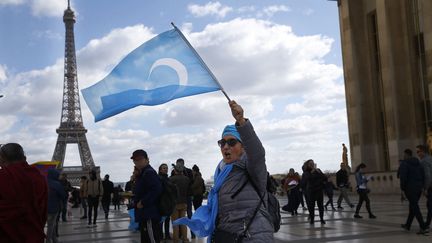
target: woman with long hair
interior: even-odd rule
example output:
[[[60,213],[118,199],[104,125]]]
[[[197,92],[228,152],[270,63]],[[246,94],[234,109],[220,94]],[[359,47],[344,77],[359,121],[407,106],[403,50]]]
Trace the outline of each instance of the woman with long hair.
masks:
[[[316,165],[312,159],[305,162],[305,167],[304,180],[306,184],[307,204],[308,204],[309,216],[310,224],[314,224],[315,210],[315,203],[316,201],[319,211],[319,215],[321,224],[325,224],[324,215],[323,194],[324,184],[326,180],[326,176],[321,172],[321,170],[316,167]]]
[[[369,218],[373,219],[377,217],[372,213],[370,206],[370,201],[368,197],[368,193],[371,191],[367,188],[367,183],[370,179],[372,177],[367,177],[363,174],[367,166],[363,162],[356,167],[355,174],[355,176],[357,184],[357,192],[359,196],[359,199],[355,213],[354,218],[363,218],[359,214],[363,201],[367,202],[366,203],[366,208],[369,214]]]

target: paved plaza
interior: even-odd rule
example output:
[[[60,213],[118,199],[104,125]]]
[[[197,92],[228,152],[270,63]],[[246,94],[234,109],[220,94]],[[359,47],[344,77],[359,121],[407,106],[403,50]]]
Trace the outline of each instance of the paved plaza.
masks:
[[[366,242],[370,243],[374,242],[409,243],[432,242],[432,236],[417,235],[416,233],[419,229],[417,222],[414,220],[410,233],[405,231],[399,226],[405,221],[408,211],[408,202],[401,203],[400,197],[396,195],[384,196],[371,195],[371,200],[372,210],[378,219],[368,219],[364,205],[361,211],[364,219],[353,219],[354,210],[346,207],[341,211],[325,211],[325,218],[327,223],[322,227],[318,220],[314,225],[310,225],[307,220],[308,214],[299,208],[299,215],[293,216],[287,213],[283,212],[282,217],[282,225],[280,231],[275,234],[275,242],[348,242],[357,243]],[[80,209],[73,209],[72,216],[69,222],[60,222],[59,228],[60,242],[70,243],[75,242],[115,242],[115,243],[126,242],[139,243],[139,233],[128,231],[129,218],[125,206],[119,211],[112,210],[108,220],[104,219],[104,215],[102,211],[99,212],[96,228],[87,228],[86,221],[79,219],[80,213]],[[423,198],[420,206],[424,217],[426,213],[425,200]],[[191,242],[206,242],[205,239],[195,239]],[[286,204],[286,199],[280,198],[281,205]],[[357,196],[352,193],[351,198],[356,200]]]

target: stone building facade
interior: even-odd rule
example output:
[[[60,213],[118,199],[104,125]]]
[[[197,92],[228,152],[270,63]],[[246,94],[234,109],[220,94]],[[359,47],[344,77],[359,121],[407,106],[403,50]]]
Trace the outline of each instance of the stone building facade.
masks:
[[[369,171],[380,173],[381,182],[389,183],[395,179],[395,173],[403,156],[403,150],[410,147],[415,153],[415,146],[426,142],[428,127],[432,126],[431,100],[432,90],[432,0],[338,0],[339,13],[347,112],[350,142],[351,164],[353,169],[362,162],[367,163]]]

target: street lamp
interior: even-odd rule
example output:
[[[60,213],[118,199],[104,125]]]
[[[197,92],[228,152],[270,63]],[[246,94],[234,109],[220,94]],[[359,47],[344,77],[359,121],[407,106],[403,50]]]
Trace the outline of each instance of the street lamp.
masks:
[[[4,95],[0,95],[0,98],[4,97],[2,96]]]

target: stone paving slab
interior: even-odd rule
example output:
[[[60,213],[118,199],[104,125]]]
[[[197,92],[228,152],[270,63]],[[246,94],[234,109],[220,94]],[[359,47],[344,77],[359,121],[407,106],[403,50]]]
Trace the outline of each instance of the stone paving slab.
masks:
[[[333,243],[345,242],[360,243],[365,242],[372,243],[377,242],[406,243],[408,242],[413,243],[432,242],[432,236],[416,235],[419,228],[415,219],[409,233],[400,228],[400,225],[405,222],[408,212],[408,202],[400,203],[400,195],[382,196],[372,195],[371,200],[372,210],[378,219],[369,219],[364,205],[360,213],[365,217],[362,219],[353,219],[354,210],[348,207],[343,210],[335,211],[326,211],[324,215],[326,221],[326,225],[321,225],[319,221],[312,225],[308,223],[308,213],[300,208],[296,217],[283,211],[282,215],[282,225],[280,231],[275,234],[275,242],[335,242]],[[98,212],[97,228],[87,228],[87,221],[79,219],[81,213],[79,209],[72,209],[72,216],[68,222],[60,222],[59,229],[59,242],[72,243],[77,242],[140,243],[139,233],[128,231],[129,219],[125,205],[120,210],[116,211],[112,210],[108,219],[104,219],[103,210]],[[426,208],[424,198],[420,205],[424,217],[426,214]],[[191,242],[206,242],[206,239],[195,239]],[[280,201],[281,205],[286,204],[287,200],[281,197]],[[356,195],[351,195],[352,200],[357,199]],[[188,235],[190,240],[190,231]]]

